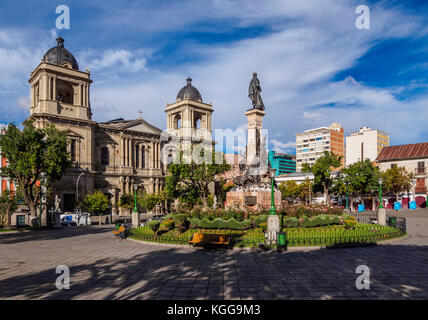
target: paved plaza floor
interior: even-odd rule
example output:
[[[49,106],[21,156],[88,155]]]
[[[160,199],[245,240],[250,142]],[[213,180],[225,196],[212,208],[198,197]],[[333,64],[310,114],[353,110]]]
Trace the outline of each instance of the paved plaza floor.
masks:
[[[111,227],[66,228],[68,229],[5,234],[0,234],[0,299],[428,299],[428,210],[411,214],[403,213],[407,218],[409,236],[369,247],[330,249],[292,250],[282,253],[271,251],[234,249],[229,251],[198,249],[188,247],[153,244],[128,240],[120,242],[112,240]],[[54,282],[58,276],[55,272],[58,265],[67,265],[70,270],[70,290],[58,290]],[[355,283],[358,275],[355,270],[361,264],[370,268],[370,289],[357,290]]]

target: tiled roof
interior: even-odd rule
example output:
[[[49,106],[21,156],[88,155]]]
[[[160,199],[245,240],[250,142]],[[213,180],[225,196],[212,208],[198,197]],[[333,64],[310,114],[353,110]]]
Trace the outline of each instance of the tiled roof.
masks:
[[[421,158],[428,158],[428,142],[423,142],[425,143],[412,144],[384,147],[381,152],[378,156],[376,160],[381,162],[391,160],[399,160]]]

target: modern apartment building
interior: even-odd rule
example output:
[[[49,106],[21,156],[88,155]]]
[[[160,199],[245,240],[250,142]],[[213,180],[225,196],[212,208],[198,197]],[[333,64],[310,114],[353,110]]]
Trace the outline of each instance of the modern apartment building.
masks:
[[[328,127],[324,127],[303,131],[305,132],[296,134],[296,171],[301,172],[303,163],[308,163],[309,165],[313,165],[317,159],[323,156],[325,151],[327,151],[343,157],[345,153],[344,142],[344,131],[340,123],[333,123]]]
[[[276,176],[283,174],[296,172],[296,156],[292,154],[284,153],[277,153],[274,151],[269,151],[268,158],[270,164],[272,168],[276,169]]]
[[[363,161],[368,158],[371,161],[375,161],[377,157],[380,153],[383,148],[389,146],[389,134],[380,130],[370,128],[366,126],[361,128],[360,128],[358,132],[351,133],[350,135],[346,137],[346,153],[345,162],[346,166],[350,165],[359,161]]]

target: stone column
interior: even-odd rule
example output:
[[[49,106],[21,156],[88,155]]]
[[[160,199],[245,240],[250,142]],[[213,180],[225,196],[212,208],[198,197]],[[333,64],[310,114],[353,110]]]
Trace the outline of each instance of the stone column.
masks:
[[[257,109],[251,109],[245,113],[247,117],[248,125],[248,133],[247,156],[247,166],[253,163],[257,163],[260,159],[259,159],[261,152],[260,151],[262,136],[261,138],[262,123],[263,117],[266,113],[264,111]],[[259,135],[259,138],[256,136]]]
[[[384,208],[378,208],[378,224],[381,225],[385,226],[387,225],[386,220],[386,209]]]
[[[151,142],[151,153],[150,164],[150,168],[154,168],[154,142]]]

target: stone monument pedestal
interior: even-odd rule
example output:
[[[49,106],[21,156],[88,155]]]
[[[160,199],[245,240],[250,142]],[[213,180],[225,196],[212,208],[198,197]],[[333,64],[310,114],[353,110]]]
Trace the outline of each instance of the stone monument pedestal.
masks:
[[[277,240],[278,234],[280,230],[279,222],[279,218],[278,215],[270,215],[268,216],[267,225],[267,235],[266,239],[268,245],[277,244]]]
[[[249,211],[257,211],[263,209],[270,208],[271,204],[271,193],[270,189],[266,188],[265,190],[251,191],[241,190],[231,191],[227,192],[226,197],[226,201],[225,208],[232,208],[236,206]],[[274,191],[274,198],[275,205],[278,209],[281,204],[281,191]]]
[[[139,212],[132,212],[132,228],[138,228],[140,225],[140,216]]]
[[[386,209],[384,208],[378,208],[378,224],[381,225],[385,226],[387,225],[386,222]]]

